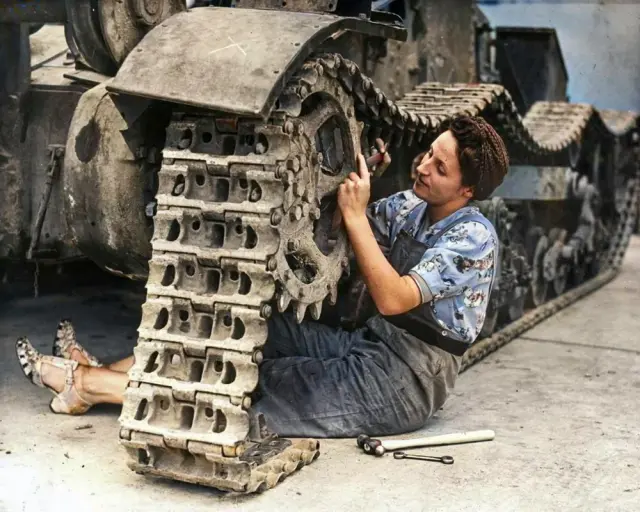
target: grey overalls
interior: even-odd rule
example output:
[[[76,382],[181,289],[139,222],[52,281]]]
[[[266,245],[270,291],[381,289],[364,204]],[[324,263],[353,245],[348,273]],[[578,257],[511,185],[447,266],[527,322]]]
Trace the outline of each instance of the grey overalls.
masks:
[[[265,415],[269,429],[281,436],[304,437],[353,437],[363,433],[380,436],[398,434],[418,429],[444,404],[455,383],[462,355],[469,346],[458,339],[454,333],[443,331],[438,325],[428,304],[424,304],[404,314],[386,317],[375,313],[360,329],[348,331],[309,321],[297,325],[291,314],[275,315],[270,319],[268,340],[264,348],[264,360],[261,365],[257,400],[251,410]],[[492,224],[484,217],[476,213],[463,216],[429,239],[427,244],[420,243],[402,230],[395,239],[388,260],[400,275],[406,275],[445,232],[461,221],[476,220],[487,226],[497,240]]]

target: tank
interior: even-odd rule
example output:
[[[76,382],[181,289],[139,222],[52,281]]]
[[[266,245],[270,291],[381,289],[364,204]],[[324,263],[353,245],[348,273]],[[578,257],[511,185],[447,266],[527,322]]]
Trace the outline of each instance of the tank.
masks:
[[[120,439],[134,471],[244,493],[267,490],[320,455],[317,440],[284,440],[270,432],[262,417],[250,414],[270,314],[291,310],[297,318],[356,325],[371,313],[363,286],[351,269],[346,233],[330,229],[338,185],[355,167],[356,153],[369,154],[377,136],[389,142],[394,163],[373,185],[373,200],[411,186],[413,161],[436,136],[443,121],[459,113],[482,116],[496,128],[507,144],[511,162],[509,175],[491,198],[478,204],[495,226],[501,242],[500,265],[482,332],[463,360],[464,369],[543,319],[615,277],[636,222],[638,187],[638,116],[631,112],[606,111],[566,101],[567,73],[554,29],[491,27],[474,1],[346,2],[341,0],[196,2],[191,9],[179,0],[83,0],[75,2],[49,1],[4,3],[0,8],[0,109],[0,257],[6,262],[38,262],[41,266],[85,257],[111,273],[147,283],[138,343],[120,420]],[[29,33],[43,23],[64,23],[67,43],[61,66],[30,65]]]

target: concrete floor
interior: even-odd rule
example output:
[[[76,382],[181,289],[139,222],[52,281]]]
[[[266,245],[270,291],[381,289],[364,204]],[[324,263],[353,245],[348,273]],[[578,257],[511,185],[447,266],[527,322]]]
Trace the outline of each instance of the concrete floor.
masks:
[[[62,52],[66,52],[68,48],[64,34],[64,26],[51,24],[42,27],[35,33],[30,36],[31,56],[31,65],[33,66],[52,58]],[[63,54],[62,59],[65,59]]]
[[[640,323],[636,301],[640,290],[640,238],[634,238],[621,275],[612,283],[537,327],[461,375],[454,395],[422,433],[433,434],[491,428],[497,433],[493,442],[422,450],[434,454],[453,454],[456,463],[450,467],[428,462],[395,460],[389,455],[379,459],[360,454],[352,439],[324,441],[321,458],[266,494],[247,497],[231,497],[207,488],[138,476],[126,468],[124,453],[117,441],[119,407],[96,407],[83,417],[54,416],[46,407],[52,395],[29,384],[22,375],[12,350],[17,335],[27,334],[38,348],[48,351],[58,318],[71,315],[86,346],[99,357],[109,359],[126,355],[134,345],[139,316],[136,294],[111,288],[14,301],[0,306],[0,431],[0,511],[99,510],[173,511],[252,510],[314,510],[318,511],[395,510],[544,511],[557,510],[640,510],[640,439],[638,401],[640,386],[640,347],[637,341]]]

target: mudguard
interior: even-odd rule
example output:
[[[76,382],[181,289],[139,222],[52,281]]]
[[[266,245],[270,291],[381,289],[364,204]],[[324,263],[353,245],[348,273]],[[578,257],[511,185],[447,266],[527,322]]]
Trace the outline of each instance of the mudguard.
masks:
[[[407,31],[397,26],[360,19],[313,13],[212,7],[195,9],[174,15],[149,32],[132,52],[128,55],[108,89],[112,92],[168,101],[243,115],[267,117],[279,94],[296,69],[324,41],[345,31],[352,31],[375,36],[405,40]]]

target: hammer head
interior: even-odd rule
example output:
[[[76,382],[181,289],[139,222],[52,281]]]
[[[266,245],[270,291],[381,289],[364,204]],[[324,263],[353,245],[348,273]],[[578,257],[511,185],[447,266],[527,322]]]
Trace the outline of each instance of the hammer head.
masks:
[[[364,452],[371,455],[382,456],[385,451],[380,440],[374,439],[368,439],[364,444],[363,448]]]
[[[365,453],[377,456],[381,456],[385,453],[385,449],[382,445],[381,441],[376,439],[371,439],[367,434],[362,434],[357,437],[357,446],[362,449]]]
[[[364,449],[364,444],[370,440],[370,438],[369,436],[365,434],[362,434],[357,437],[357,446],[362,449]]]

